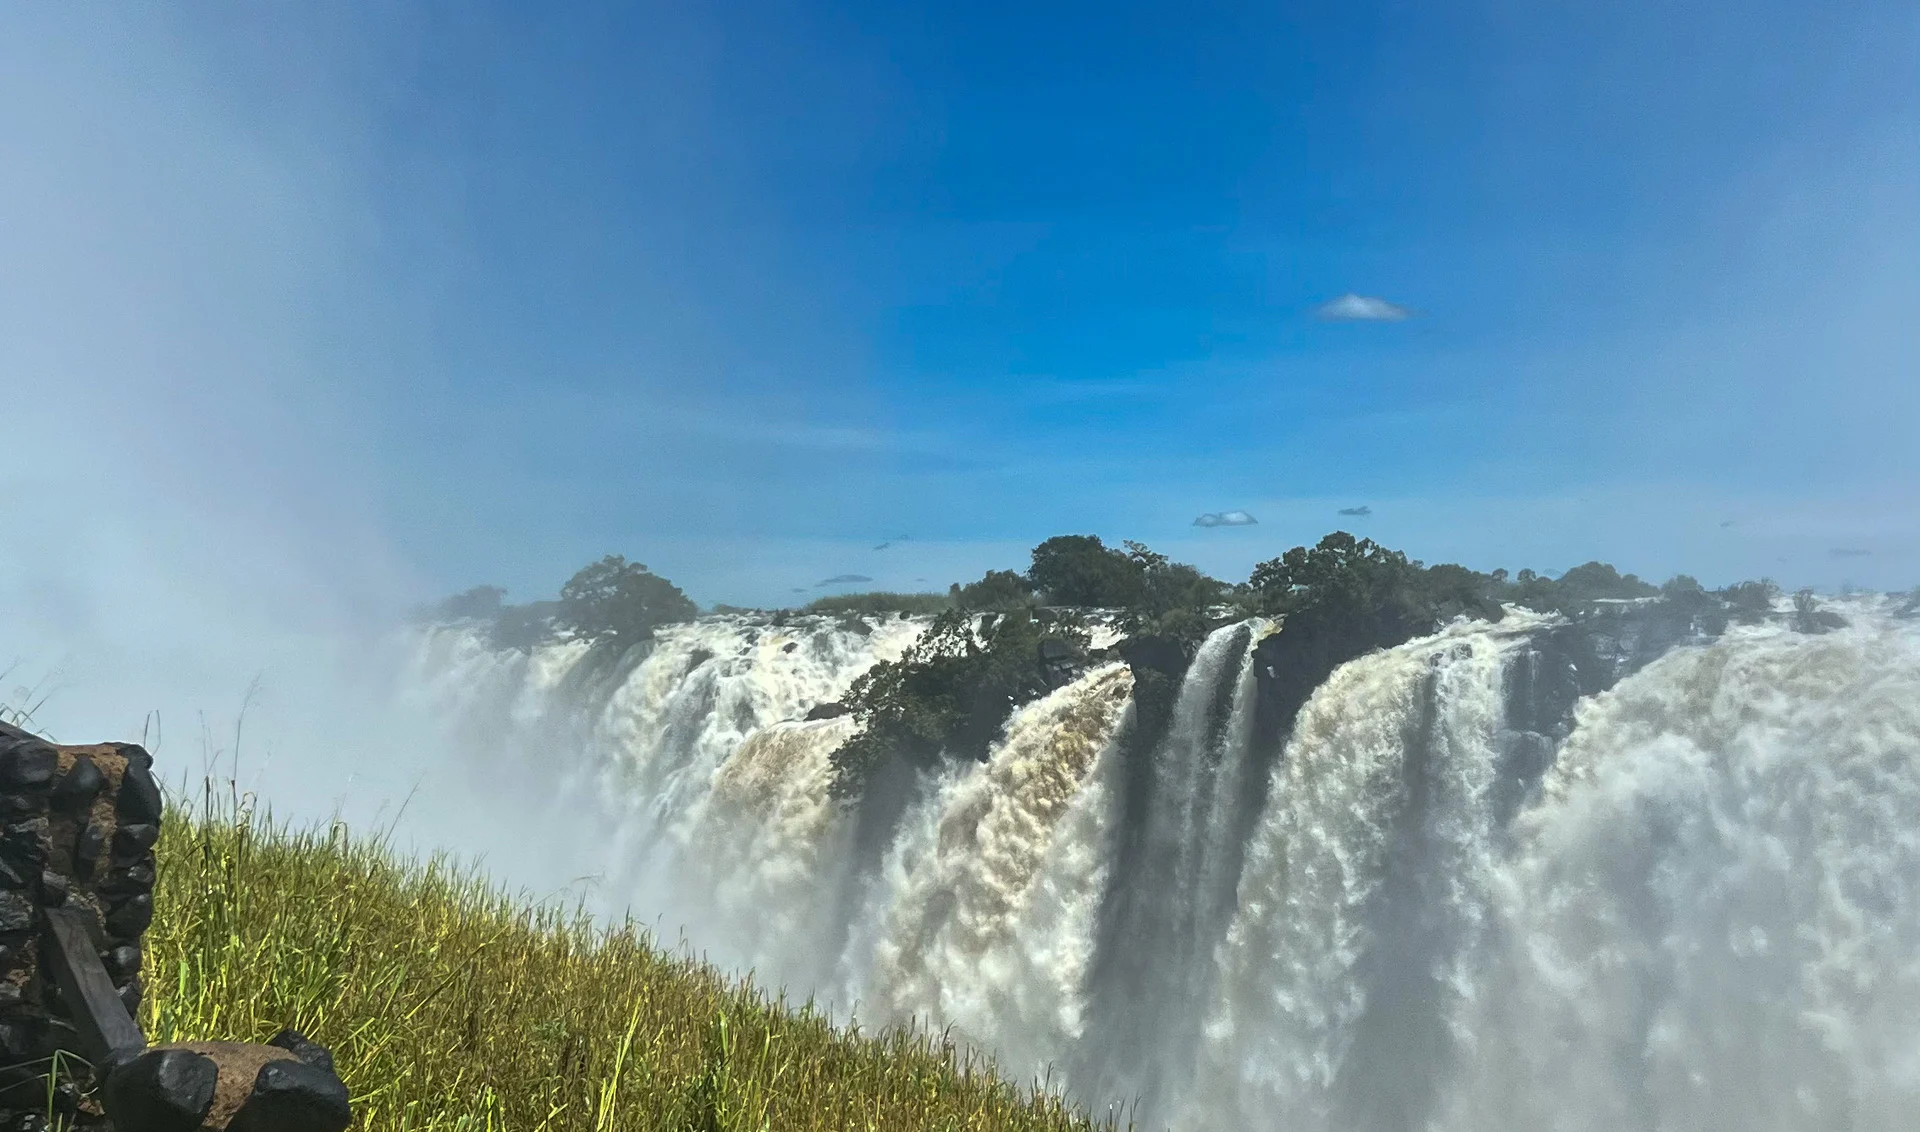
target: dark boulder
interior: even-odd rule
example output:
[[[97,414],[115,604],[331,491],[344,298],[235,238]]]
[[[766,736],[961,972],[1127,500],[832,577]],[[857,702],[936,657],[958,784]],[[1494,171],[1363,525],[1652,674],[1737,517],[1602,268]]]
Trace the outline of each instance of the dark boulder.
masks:
[[[147,766],[130,758],[118,792],[117,813],[124,822],[140,824],[157,824],[161,819],[163,810],[161,793]]]
[[[292,1028],[281,1029],[267,1044],[292,1053],[303,1062],[331,1073],[335,1071],[334,1059],[328,1049]]]
[[[352,1120],[347,1088],[334,1073],[299,1059],[271,1061],[260,1068],[251,1094],[227,1126],[229,1132],[342,1132]]]
[[[105,1110],[118,1128],[143,1132],[198,1132],[212,1104],[219,1079],[219,1068],[211,1058],[186,1049],[162,1048],[150,1050],[119,1067],[109,1076],[104,1093]]]

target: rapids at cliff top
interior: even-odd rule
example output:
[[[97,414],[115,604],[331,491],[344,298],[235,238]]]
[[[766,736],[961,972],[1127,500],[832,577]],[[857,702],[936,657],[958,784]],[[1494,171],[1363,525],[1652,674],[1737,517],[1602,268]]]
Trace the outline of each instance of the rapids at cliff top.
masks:
[[[1576,623],[1514,610],[1501,622],[1469,621],[1340,666],[1277,734],[1262,725],[1261,641],[1281,628],[1256,620],[1215,630],[1189,666],[1164,737],[1146,755],[1127,755],[1133,675],[1120,661],[1094,662],[1069,684],[1016,711],[987,759],[921,777],[878,838],[827,793],[830,754],[858,726],[850,717],[804,720],[877,660],[898,657],[924,625],[911,619],[713,617],[662,630],[653,644],[622,658],[572,643],[496,652],[470,624],[426,628],[413,643],[403,694],[441,718],[480,765],[541,764],[563,783],[553,804],[593,816],[607,895],[642,918],[679,929],[711,958],[875,1027],[914,1020],[991,1051],[1009,1076],[1048,1077],[1097,1111],[1135,1101],[1142,1125],[1342,1132],[1735,1132],[1879,1132],[1920,1126],[1920,623],[1860,597],[1837,605],[1848,624],[1827,634],[1738,625],[1712,640],[1638,633],[1630,609]]]

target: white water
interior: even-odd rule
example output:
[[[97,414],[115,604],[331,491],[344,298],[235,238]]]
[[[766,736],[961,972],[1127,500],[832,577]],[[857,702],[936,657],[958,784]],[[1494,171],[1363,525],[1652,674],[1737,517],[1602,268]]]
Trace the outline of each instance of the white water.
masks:
[[[1579,706],[1573,732],[1537,798],[1504,830],[1499,823],[1506,675],[1540,620],[1461,626],[1345,665],[1307,702],[1278,765],[1232,902],[1206,907],[1228,854],[1225,790],[1251,755],[1252,634],[1224,629],[1202,648],[1156,758],[1149,835],[1172,882],[1153,896],[1168,922],[1226,924],[1218,946],[1171,980],[1206,1021],[1166,1062],[1198,1065],[1172,1113],[1182,1126],[1391,1132],[1777,1130],[1879,1132],[1912,1127],[1920,1098],[1920,648],[1915,627],[1861,607],[1851,628],[1818,637],[1757,628],[1671,654]],[[796,722],[811,704],[836,697],[875,658],[899,654],[919,626],[895,620],[864,636],[824,623],[795,631],[715,619],[671,631],[637,668],[601,670],[577,647],[497,657],[456,629],[428,635],[412,683],[492,759],[541,759],[573,815],[600,806],[590,849],[609,878],[606,897],[656,911],[717,958],[858,1008],[866,1026],[916,1019],[996,1051],[1016,1076],[1100,1045],[1086,995],[1112,863],[1122,762],[1114,744],[1131,681],[1111,665],[1017,712],[986,763],[954,767],[909,810],[857,909],[833,899],[851,864],[849,816],[826,796],[830,752],[853,731],[851,721]]]
[[[960,770],[909,821],[900,838],[901,851],[889,858],[878,935],[864,975],[864,1012],[869,1022],[933,1021],[976,1046],[997,1052],[1002,1065],[1016,1077],[1036,1073],[1081,1035],[1085,966],[1091,955],[1095,913],[1105,879],[1106,792],[1112,772],[1111,743],[1133,683],[1125,665],[1109,664],[1015,713],[985,766]]]
[[[1585,705],[1540,806],[1519,820],[1520,848],[1498,873],[1503,944],[1489,957],[1468,1023],[1478,1048],[1450,1099],[1448,1127],[1729,1132],[1888,1132],[1920,1126],[1920,638],[1913,627],[1861,615],[1850,629],[1814,638],[1776,629],[1740,630],[1716,646],[1672,654]]]
[[[719,961],[758,969],[776,981],[818,972],[795,958],[783,917],[767,914],[769,892],[803,903],[807,887],[832,866],[831,809],[822,797],[827,755],[844,735],[845,723],[800,724],[809,707],[838,698],[874,661],[899,657],[925,625],[897,617],[868,619],[863,633],[830,618],[803,618],[783,627],[732,616],[663,628],[643,656],[616,657],[565,642],[524,652],[492,652],[478,628],[455,626],[425,632],[402,691],[416,708],[447,720],[454,741],[482,772],[502,777],[522,807],[547,807],[532,817],[571,856],[571,872],[595,876],[594,906],[614,916],[631,910],[672,939],[680,930]]]
[[[1369,995],[1386,980],[1366,970],[1390,930],[1460,931],[1459,947],[1408,957],[1442,969],[1477,939],[1492,835],[1489,800],[1497,758],[1505,665],[1538,621],[1514,616],[1497,626],[1467,625],[1357,660],[1338,670],[1303,706],[1269,792],[1270,806],[1249,847],[1235,918],[1219,951],[1220,980],[1195,1097],[1187,1106],[1197,1117],[1260,1120],[1307,1132],[1348,1126],[1358,1118],[1343,1104],[1338,1087],[1354,1073],[1418,1074],[1420,1065],[1350,1065],[1376,1052],[1360,1044]],[[1439,899],[1462,922],[1399,924],[1382,907],[1395,850],[1419,852],[1418,866],[1445,888]],[[1424,893],[1392,892],[1403,901]],[[1427,972],[1445,982],[1451,970]]]

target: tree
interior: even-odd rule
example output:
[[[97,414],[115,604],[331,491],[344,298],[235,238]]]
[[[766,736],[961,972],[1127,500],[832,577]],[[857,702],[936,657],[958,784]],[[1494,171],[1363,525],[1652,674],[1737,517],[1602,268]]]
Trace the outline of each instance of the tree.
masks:
[[[949,590],[949,600],[954,606],[972,611],[1009,611],[1026,608],[1033,604],[1032,585],[1019,572],[1008,570],[989,570],[980,580],[962,585],[956,583]]]
[[[1794,630],[1801,633],[1818,634],[1845,627],[1847,623],[1839,614],[1821,608],[1812,588],[1803,588],[1795,593],[1793,600],[1794,613],[1790,622]]]
[[[1325,536],[1311,549],[1298,545],[1279,557],[1256,565],[1249,581],[1263,612],[1284,615],[1310,608],[1339,604],[1352,607],[1356,613],[1364,609],[1395,607],[1410,612],[1421,602],[1422,567],[1404,554],[1338,530]]]
[[[661,625],[694,619],[698,608],[679,588],[639,563],[629,563],[622,555],[609,555],[577,572],[562,588],[556,623],[580,637],[592,640],[610,639],[626,645],[649,639],[655,629]]]
[[[1105,546],[1097,535],[1069,535],[1052,537],[1034,548],[1027,579],[1047,604],[1107,608],[1127,608],[1140,600],[1143,583],[1140,566],[1128,554]]]
[[[1126,603],[1125,629],[1132,634],[1172,637],[1190,645],[1203,638],[1211,622],[1209,611],[1226,598],[1227,586],[1190,565],[1177,563],[1139,542],[1127,541],[1127,557],[1137,571],[1139,580],[1132,600]]]
[[[1743,624],[1758,624],[1771,616],[1774,603],[1780,593],[1779,587],[1768,578],[1756,581],[1746,581],[1729,586],[1719,591],[1719,596],[1728,608],[1733,619]]]

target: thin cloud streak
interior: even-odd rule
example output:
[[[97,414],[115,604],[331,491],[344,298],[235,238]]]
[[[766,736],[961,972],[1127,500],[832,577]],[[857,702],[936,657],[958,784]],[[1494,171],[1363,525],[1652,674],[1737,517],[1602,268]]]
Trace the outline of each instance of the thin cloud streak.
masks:
[[[1378,321],[1399,322],[1412,317],[1415,312],[1408,308],[1381,298],[1349,293],[1316,307],[1315,316],[1326,321]]]

